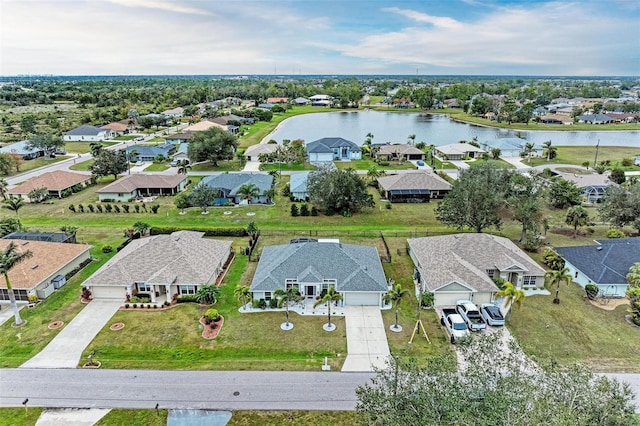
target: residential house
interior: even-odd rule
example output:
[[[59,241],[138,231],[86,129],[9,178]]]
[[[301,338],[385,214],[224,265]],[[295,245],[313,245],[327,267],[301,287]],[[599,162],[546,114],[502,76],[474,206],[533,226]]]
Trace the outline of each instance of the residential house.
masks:
[[[406,144],[385,144],[379,146],[379,149],[375,153],[375,158],[383,160],[399,160],[403,161],[416,160],[425,160],[425,153],[421,150],[412,145]]]
[[[290,176],[290,193],[292,197],[296,200],[308,200],[307,184],[308,178],[310,172],[307,171],[303,172],[292,173]]]
[[[493,302],[495,293],[500,291],[492,279],[499,277],[523,289],[543,287],[545,271],[523,251],[509,239],[488,234],[478,233],[468,233],[408,239],[409,253],[415,265],[414,279],[423,292],[431,292],[434,296],[434,306],[454,306],[457,300],[470,300],[477,304]]]
[[[331,162],[335,160],[342,161],[361,160],[362,149],[355,143],[339,137],[328,137],[307,143],[306,147],[308,160],[313,163],[322,163]]]
[[[636,112],[636,114],[630,113],[622,113],[614,112],[612,113],[607,113],[606,115],[613,119],[615,123],[632,123],[637,122],[639,117],[640,117]]]
[[[604,297],[624,297],[628,287],[626,276],[631,266],[640,260],[640,237],[614,239],[596,240],[594,245],[559,247],[555,250],[565,259],[565,265],[569,270],[573,281],[584,287],[588,284],[596,285]]]
[[[76,233],[52,232],[40,232],[18,231],[4,236],[2,239],[49,242],[66,243],[76,243]]]
[[[204,120],[189,126],[183,129],[183,132],[191,132],[204,131],[208,130],[213,127],[217,127],[227,131],[227,126],[212,122],[213,121]]]
[[[188,143],[179,143],[181,144],[177,145],[177,149],[175,153],[172,158],[175,160],[181,161],[185,160],[189,160],[188,153]]]
[[[312,106],[319,106],[326,107],[331,106],[331,98],[329,95],[321,94],[316,94],[318,95],[310,96],[309,100]]]
[[[490,140],[487,140],[481,143],[482,148],[487,152],[489,152],[495,148],[500,149],[501,152],[500,157],[520,157],[525,149],[525,145],[529,141],[519,138],[513,137],[511,138],[502,138]],[[533,147],[533,151],[529,154],[532,156],[543,156],[543,148],[538,145]]]
[[[131,174],[123,177],[97,191],[100,201],[118,201],[127,202],[133,199],[149,195],[174,195],[182,191],[188,183],[187,176],[182,174],[172,175]]]
[[[184,143],[188,143],[192,138],[193,136],[193,132],[183,132],[185,133],[180,133],[172,135],[170,135],[165,138],[165,142],[169,144],[173,144],[176,145]]]
[[[31,251],[32,256],[24,261],[15,265],[8,273],[9,278],[16,300],[27,301],[30,295],[34,295],[41,299],[45,299],[66,282],[66,275],[78,267],[82,266],[90,261],[90,250],[91,246],[83,244],[77,244],[28,240],[18,240],[0,239],[0,250],[4,250],[11,242],[17,246],[19,252]],[[0,279],[0,300],[9,300],[8,291],[5,281]]]
[[[243,185],[248,185],[252,184],[257,187],[260,195],[250,201],[254,204],[259,203],[266,204],[272,202],[264,193],[273,187],[273,176],[265,173],[223,173],[218,175],[207,176],[202,179],[199,185],[207,185],[214,189],[219,190],[219,196],[215,200],[211,200],[211,205],[219,205],[229,202],[237,204],[245,204],[250,202],[242,198],[237,192]]]
[[[451,99],[446,99],[442,102],[444,102],[444,107],[447,108],[461,108],[461,107],[457,99],[453,98],[449,98]]]
[[[613,123],[614,119],[605,114],[588,114],[584,115],[579,115],[576,120],[580,123],[597,124],[604,124]]]
[[[272,104],[277,104],[288,103],[289,99],[290,98],[284,97],[270,97],[268,98],[267,98],[266,102]]]
[[[257,105],[257,108],[261,109],[270,110],[273,108],[274,104],[270,103],[261,103]]]
[[[614,184],[609,178],[608,174],[600,174],[591,172],[586,174],[578,174],[561,172],[555,169],[554,173],[561,178],[572,182],[583,191],[581,196],[584,203],[598,203],[604,196],[607,188]]]
[[[445,160],[463,160],[469,158],[477,158],[482,156],[486,151],[473,145],[466,143],[457,143],[455,144],[451,144],[434,147],[436,155]]]
[[[391,202],[406,202],[413,203],[428,202],[432,199],[441,198],[451,190],[451,185],[445,180],[433,172],[421,171],[384,176],[377,179],[380,190],[382,196]]]
[[[161,114],[167,117],[172,118],[178,118],[183,117],[184,113],[184,108],[180,107],[175,107],[177,108],[170,109],[162,112]]]
[[[29,140],[24,140],[19,142],[13,143],[0,148],[0,153],[4,154],[8,154],[17,155],[21,156],[23,160],[29,160],[44,156],[45,152],[42,148],[29,147]]]
[[[89,125],[82,125],[69,131],[64,133],[63,140],[67,142],[76,141],[82,141],[95,142],[107,140],[112,138],[112,131],[107,128],[101,128]]]
[[[325,242],[321,240],[264,247],[250,287],[254,299],[271,300],[278,289],[296,288],[302,296],[313,301],[324,294],[331,286],[343,296],[341,306],[384,306],[384,294],[389,290],[377,249],[373,247],[340,243],[333,240]]]
[[[269,155],[274,154],[277,150],[279,145],[275,144],[258,144],[248,147],[244,153],[244,155],[248,161],[258,161],[260,155]]]
[[[635,155],[633,164],[637,166],[640,166],[640,156],[636,156]]]
[[[311,100],[303,97],[299,97],[295,99],[294,99],[293,103],[296,105],[309,105],[311,102]]]
[[[76,186],[85,187],[89,185],[92,177],[89,175],[60,170],[50,172],[46,172],[40,175],[32,177],[25,182],[7,191],[7,195],[12,198],[22,197],[26,202],[38,202],[42,200],[30,200],[29,193],[35,189],[46,188],[50,197],[62,198],[65,191]]]
[[[539,117],[542,124],[554,124],[569,125],[573,125],[574,121],[570,116],[555,114],[550,114]]]
[[[100,129],[109,130],[111,131],[111,137],[121,136],[130,132],[130,127],[127,120],[122,120],[120,121],[114,122],[101,126]]]
[[[125,302],[127,295],[148,298],[150,302],[159,304],[171,300],[174,295],[194,295],[202,285],[214,283],[223,270],[231,254],[232,242],[205,238],[203,232],[178,231],[168,235],[157,235],[133,240],[84,282],[84,286],[91,289],[94,299],[116,299]]]
[[[126,148],[130,161],[134,162],[137,161],[153,161],[156,157],[161,156],[167,159],[176,151],[176,145],[169,143],[155,146],[143,145],[133,145]]]

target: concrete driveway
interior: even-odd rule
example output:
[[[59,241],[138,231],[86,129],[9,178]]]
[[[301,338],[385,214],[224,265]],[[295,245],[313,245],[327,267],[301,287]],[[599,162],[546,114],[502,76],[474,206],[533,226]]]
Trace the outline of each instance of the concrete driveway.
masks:
[[[121,305],[121,301],[103,300],[92,300],[68,325],[67,323],[57,336],[38,354],[22,365],[21,368],[77,368],[82,352],[98,333],[108,322]]]
[[[381,314],[380,308],[376,306],[345,306],[344,311],[346,323],[348,354],[342,369],[343,372],[367,372],[374,371],[374,367],[383,368],[386,366],[386,361],[390,354],[387,338]]]

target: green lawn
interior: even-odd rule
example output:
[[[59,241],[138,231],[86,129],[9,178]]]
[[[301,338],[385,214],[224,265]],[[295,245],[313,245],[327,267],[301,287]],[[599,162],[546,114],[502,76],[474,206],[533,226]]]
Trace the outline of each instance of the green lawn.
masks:
[[[309,163],[305,162],[306,163],[294,163],[292,164],[282,163],[281,164],[275,163],[260,164],[260,171],[298,171],[313,170],[317,168]]]
[[[89,171],[91,166],[94,162],[94,159],[89,159],[89,160],[78,163],[75,164],[69,167],[70,170],[81,171]]]
[[[95,426],[109,426],[134,425],[157,426],[166,426],[167,422],[168,412],[167,410],[157,410],[129,409],[112,409],[111,411],[95,424]]]
[[[30,407],[26,410],[22,407],[6,408],[0,408],[0,426],[31,426],[35,425],[43,409],[40,407]]]
[[[164,171],[169,169],[170,167],[168,163],[152,163],[152,164],[144,169],[145,172],[159,172]]]
[[[117,141],[129,141],[134,139],[138,137],[138,135],[122,135],[114,138],[113,139]]]
[[[198,164],[193,165],[190,171],[217,171],[221,172],[230,171],[239,171],[243,169],[243,164],[237,159],[229,161],[220,161],[218,167],[215,167],[209,162]]]
[[[82,154],[90,152],[90,148],[91,142],[66,142],[64,148],[70,153],[76,153],[74,154],[80,153]],[[114,145],[119,142],[106,142],[104,141],[99,143],[105,147]]]
[[[360,160],[346,161],[334,161],[334,163],[337,167],[341,169],[345,169],[352,168],[356,170],[368,170],[373,167],[379,170],[407,170],[416,169],[416,166],[412,163],[408,161],[398,162],[394,161],[390,162],[388,166],[382,166],[377,163],[373,160],[369,158],[365,158]]]
[[[539,166],[547,164],[570,164],[581,165],[585,162],[589,162],[590,166],[593,166],[596,152],[596,147],[574,146],[557,146],[558,150],[556,158],[547,162],[546,158],[531,158],[531,166]],[[623,158],[632,158],[637,155],[640,155],[640,148],[628,147],[618,147],[600,146],[598,149],[598,162],[610,160],[612,168],[620,167],[623,168],[620,164]],[[640,170],[640,167],[623,167],[628,170]]]
[[[54,164],[67,159],[71,157],[68,156],[56,156],[56,158],[42,157],[30,160],[24,160],[19,168],[19,172],[16,172],[15,168],[7,175],[0,175],[2,177],[8,177],[13,176],[17,174],[27,172],[39,168]]]
[[[234,411],[231,420],[226,424],[229,426],[252,426],[256,425],[267,426],[280,426],[284,425],[301,426],[350,426],[362,423],[360,415],[354,411]]]

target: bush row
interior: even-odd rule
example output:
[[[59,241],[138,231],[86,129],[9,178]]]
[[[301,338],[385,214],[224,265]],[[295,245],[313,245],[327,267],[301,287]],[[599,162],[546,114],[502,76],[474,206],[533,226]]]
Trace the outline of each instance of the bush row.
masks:
[[[67,281],[81,270],[93,260],[90,258],[85,260],[80,264],[80,265],[69,272],[65,275],[65,277]]]
[[[98,204],[95,206],[89,203],[86,207],[82,204],[78,204],[76,207],[74,204],[69,205],[68,209],[73,212],[84,213],[86,210],[92,213],[102,213],[104,212],[109,213],[113,212],[118,213],[123,212],[128,213],[132,210],[130,204],[125,204],[120,206],[116,204],[112,205],[108,203],[104,204]],[[146,204],[133,204],[133,210],[136,214],[142,211],[146,213],[150,210],[152,213],[157,214],[160,205],[151,205],[148,210]]]
[[[292,204],[291,207],[291,216],[295,217],[300,216],[318,216],[318,211],[316,207],[314,205],[309,211],[308,205],[306,204],[302,204],[299,209],[297,205],[298,204]]]

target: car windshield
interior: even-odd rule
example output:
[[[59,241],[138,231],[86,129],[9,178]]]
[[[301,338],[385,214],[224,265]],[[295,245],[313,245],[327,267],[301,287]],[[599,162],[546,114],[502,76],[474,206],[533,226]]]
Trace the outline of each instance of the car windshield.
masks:
[[[454,323],[453,325],[453,329],[456,330],[465,330],[467,328],[465,323]]]
[[[487,311],[491,317],[496,318],[501,318],[502,316],[498,308],[496,307],[487,307]]]

